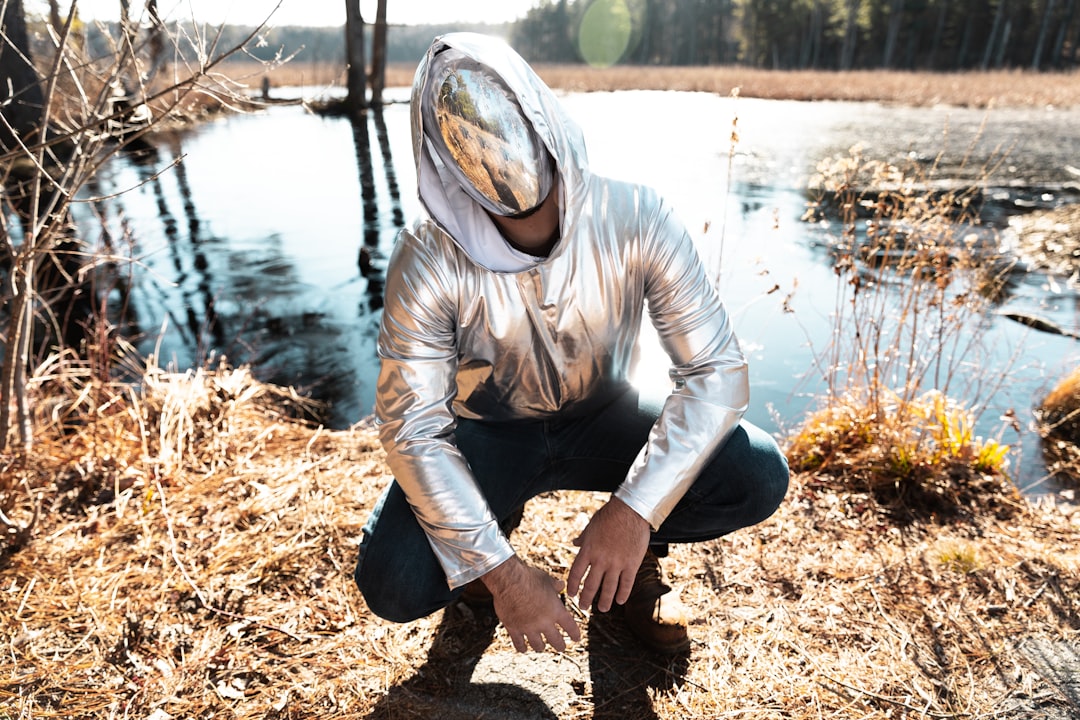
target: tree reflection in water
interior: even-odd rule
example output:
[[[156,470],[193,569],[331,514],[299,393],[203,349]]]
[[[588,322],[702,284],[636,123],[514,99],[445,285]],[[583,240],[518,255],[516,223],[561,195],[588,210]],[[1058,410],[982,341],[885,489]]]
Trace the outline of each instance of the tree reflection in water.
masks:
[[[84,233],[97,232],[110,242],[125,237],[133,262],[117,264],[116,282],[130,278],[134,298],[110,309],[113,324],[145,355],[155,354],[159,364],[181,370],[224,358],[232,365],[250,364],[260,379],[297,388],[328,406],[319,420],[335,428],[350,425],[371,412],[372,394],[367,369],[375,364],[374,341],[381,305],[387,249],[405,223],[389,133],[382,111],[370,111],[363,122],[349,124],[356,153],[351,175],[359,180],[359,204],[336,198],[347,178],[330,191],[318,186],[319,173],[295,181],[317,185],[314,190],[341,218],[334,233],[325,227],[327,212],[298,201],[290,209],[311,219],[303,228],[305,247],[315,257],[330,262],[342,253],[333,243],[352,246],[358,265],[332,287],[304,278],[309,270],[289,245],[296,233],[273,228],[280,209],[269,198],[265,177],[252,178],[247,148],[237,141],[234,156],[217,158],[212,170],[236,177],[227,199],[207,190],[204,138],[227,130],[230,124],[266,123],[264,118],[230,118],[220,125],[160,136],[157,146],[117,159],[93,194],[109,198],[95,202],[91,216],[83,218]],[[328,142],[318,137],[304,156],[318,159]],[[295,172],[284,157],[275,169],[285,179]],[[237,216],[239,230],[222,221],[222,209]],[[258,222],[238,221],[253,205]],[[360,300],[349,309],[339,301],[350,297]],[[345,170],[336,156],[334,171]]]

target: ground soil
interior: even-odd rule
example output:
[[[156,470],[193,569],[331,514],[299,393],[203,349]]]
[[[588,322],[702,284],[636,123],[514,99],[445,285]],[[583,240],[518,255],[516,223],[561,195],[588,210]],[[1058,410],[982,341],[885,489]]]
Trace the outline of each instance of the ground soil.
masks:
[[[656,656],[639,645],[616,614],[581,614],[584,638],[564,653],[517,655],[489,608],[459,604],[414,623],[389,623],[370,614],[350,578],[362,526],[389,477],[375,434],[364,426],[331,433],[237,410],[259,387],[219,381],[206,393],[180,379],[169,398],[211,397],[213,412],[159,424],[148,410],[142,419],[153,449],[161,427],[187,425],[186,442],[146,458],[121,428],[103,423],[38,447],[31,460],[5,455],[2,476],[39,489],[8,512],[26,524],[34,497],[39,504],[38,523],[18,542],[5,546],[0,571],[0,717],[139,718],[613,718],[1031,718],[1066,719],[1080,713],[1080,511],[1062,506],[1038,506],[1004,489],[985,507],[964,507],[949,519],[908,513],[903,523],[867,493],[840,490],[812,474],[796,474],[787,499],[772,519],[729,537],[693,546],[675,546],[666,564],[671,584],[693,612],[691,652],[677,657]],[[563,492],[533,500],[512,542],[526,560],[563,576],[573,556],[571,541],[603,497]],[[199,422],[215,423],[213,435],[199,435]],[[108,412],[124,414],[119,400]]]

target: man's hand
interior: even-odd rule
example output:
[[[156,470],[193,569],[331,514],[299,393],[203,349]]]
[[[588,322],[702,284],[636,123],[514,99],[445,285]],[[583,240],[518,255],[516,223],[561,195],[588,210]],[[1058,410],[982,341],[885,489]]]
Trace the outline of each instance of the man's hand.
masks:
[[[589,608],[595,599],[600,612],[610,611],[613,602],[623,605],[629,597],[639,567],[647,549],[651,531],[648,522],[620,500],[613,497],[595,513],[582,533],[574,542],[580,549],[568,576],[568,591],[571,596],[577,596],[579,585],[584,577],[578,602],[582,608]]]
[[[580,629],[559,596],[565,584],[542,570],[529,566],[515,555],[481,578],[493,595],[496,614],[509,633],[517,652],[525,652],[530,645],[534,651],[545,651],[545,642],[557,651],[563,651],[566,647],[562,632],[576,642],[580,640]]]

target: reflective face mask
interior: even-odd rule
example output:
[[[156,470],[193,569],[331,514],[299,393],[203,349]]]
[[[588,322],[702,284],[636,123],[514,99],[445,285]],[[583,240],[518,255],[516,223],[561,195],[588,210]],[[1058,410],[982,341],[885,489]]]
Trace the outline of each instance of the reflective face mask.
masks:
[[[486,210],[499,216],[522,217],[534,211],[547,197],[553,182],[553,161],[543,143],[524,116],[513,94],[499,77],[485,67],[449,48],[433,58],[422,102],[424,131],[434,152],[467,193]]]

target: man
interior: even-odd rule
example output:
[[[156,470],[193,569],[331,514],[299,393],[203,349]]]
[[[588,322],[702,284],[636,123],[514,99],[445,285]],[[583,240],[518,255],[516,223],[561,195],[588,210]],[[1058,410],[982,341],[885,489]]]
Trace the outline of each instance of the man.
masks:
[[[526,63],[502,41],[466,32],[438,37],[416,70],[411,115],[419,195],[427,214],[400,235],[389,265],[378,348],[381,362],[376,405],[377,422],[394,479],[365,528],[355,578],[372,612],[399,623],[428,615],[460,597],[489,596],[517,651],[565,650],[566,638],[579,641],[581,632],[559,593],[565,588],[583,607],[606,613],[622,605],[629,628],[649,647],[669,654],[689,649],[685,612],[660,576],[658,561],[669,543],[708,540],[761,521],[776,509],[788,487],[787,462],[768,434],[741,420],[749,399],[746,364],[724,309],[684,227],[652,189],[591,175],[580,130]],[[508,538],[528,498],[559,488],[612,493],[574,542],[580,549],[565,581],[520,560]],[[673,389],[660,408],[641,401],[627,378],[645,307],[672,362]]]

